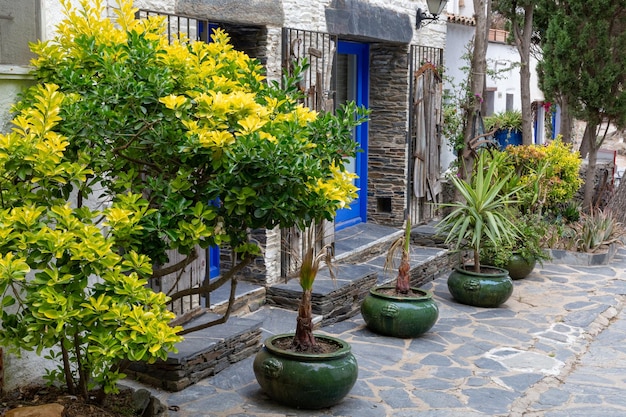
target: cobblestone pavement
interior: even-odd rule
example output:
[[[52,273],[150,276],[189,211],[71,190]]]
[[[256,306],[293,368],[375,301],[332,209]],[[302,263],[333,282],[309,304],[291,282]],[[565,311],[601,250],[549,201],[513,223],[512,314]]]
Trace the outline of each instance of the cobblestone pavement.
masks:
[[[424,288],[433,290],[440,309],[439,319],[430,332],[419,338],[406,340],[379,336],[367,330],[361,316],[324,328],[320,331],[348,340],[359,363],[359,379],[349,395],[338,405],[318,411],[302,411],[287,408],[272,402],[260,391],[252,370],[252,357],[178,393],[155,392],[167,405],[180,407],[178,411],[170,411],[170,416],[188,417],[209,416],[221,417],[228,416],[334,416],[379,417],[385,416],[464,417],[494,416],[527,417],[626,416],[626,314],[623,309],[626,286],[626,249],[620,249],[613,262],[606,266],[576,266],[545,263],[525,279],[516,281],[512,297],[501,308],[487,309],[461,305],[452,301],[446,286],[446,276],[441,276]]]

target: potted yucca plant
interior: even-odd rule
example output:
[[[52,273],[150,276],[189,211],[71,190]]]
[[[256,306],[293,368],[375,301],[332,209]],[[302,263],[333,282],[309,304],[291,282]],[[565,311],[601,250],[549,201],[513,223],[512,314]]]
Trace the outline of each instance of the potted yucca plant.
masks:
[[[480,264],[481,249],[487,244],[496,246],[513,241],[518,234],[517,228],[510,219],[513,217],[509,207],[517,203],[514,197],[518,187],[504,189],[509,182],[512,172],[505,173],[500,169],[507,155],[498,151],[492,155],[486,150],[480,152],[476,160],[472,176],[468,181],[457,177],[451,177],[451,181],[461,197],[461,201],[445,204],[453,210],[438,224],[438,228],[446,235],[446,243],[456,250],[470,249],[474,264],[458,266],[448,277],[448,287],[454,299],[465,304],[486,307],[495,307],[505,302],[512,295],[513,286],[512,281],[505,269]]]
[[[331,176],[323,181],[316,180],[311,186],[307,198],[318,203],[321,207],[317,215],[309,209],[295,225],[304,233],[301,259],[298,270],[298,280],[303,292],[299,305],[295,332],[271,336],[264,341],[264,345],[255,358],[253,367],[256,378],[263,391],[274,400],[296,408],[315,409],[329,407],[344,398],[352,388],[358,376],[357,362],[348,343],[338,338],[313,333],[313,320],[311,299],[314,282],[321,267],[325,264],[334,278],[331,262],[331,247],[320,243],[315,234],[316,226],[327,220],[333,219],[337,209],[344,207],[356,196],[357,189],[353,183],[354,175],[344,170],[342,165],[334,164]],[[345,158],[355,155],[356,145],[352,138],[352,129],[365,121],[368,113],[365,109],[358,108],[351,102],[337,110],[336,115],[322,113],[312,122],[310,137],[319,139],[321,147],[330,135],[339,145],[337,153]]]
[[[331,278],[335,278],[331,262],[332,252],[331,244],[317,245],[314,236],[314,227],[310,227],[304,232],[303,252],[298,273],[298,280],[303,292],[299,304],[295,333],[278,334],[265,339],[263,349],[256,355],[253,366],[256,378],[264,391],[272,398],[282,403],[298,408],[315,409],[328,407],[340,401],[352,388],[358,376],[358,366],[349,344],[341,339],[327,335],[314,335],[311,297],[316,276],[323,263],[328,267]],[[317,395],[309,395],[315,391]]]

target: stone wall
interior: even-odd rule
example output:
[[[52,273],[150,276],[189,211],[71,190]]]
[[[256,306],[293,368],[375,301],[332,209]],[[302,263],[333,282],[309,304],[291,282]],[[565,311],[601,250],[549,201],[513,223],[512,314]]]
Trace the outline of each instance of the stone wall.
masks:
[[[169,353],[167,361],[159,360],[152,364],[148,364],[144,362],[133,362],[125,372],[129,377],[161,389],[169,391],[179,391],[203,379],[218,373],[232,364],[240,361],[257,352],[261,345],[262,333],[259,322],[233,317],[227,324],[223,324],[196,332],[179,346],[179,353]]]
[[[369,127],[368,220],[376,223],[402,227],[407,200],[407,138],[408,116],[408,45],[372,44],[370,51],[370,103],[371,113]]]
[[[615,165],[612,161],[597,161],[594,179],[594,191],[592,201],[595,205],[597,203],[599,208],[603,208],[611,197],[614,191],[614,183],[613,185]],[[580,175],[583,180],[583,184],[573,199],[578,203],[582,204],[584,197],[584,181],[586,181],[588,165],[585,160],[580,169]]]

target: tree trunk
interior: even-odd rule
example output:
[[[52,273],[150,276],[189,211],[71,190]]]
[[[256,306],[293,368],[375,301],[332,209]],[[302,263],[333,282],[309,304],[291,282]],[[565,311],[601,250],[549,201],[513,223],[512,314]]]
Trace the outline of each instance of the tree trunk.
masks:
[[[596,138],[597,136],[598,125],[593,122],[588,122],[583,139],[583,143],[587,143],[588,147],[588,155],[587,157],[588,161],[584,187],[583,208],[585,211],[590,212],[592,208],[592,202],[595,185],[595,176],[597,155],[598,147]]]
[[[473,269],[474,267],[474,272],[479,273],[481,272],[480,256],[480,252],[475,250],[473,252],[474,262]]]
[[[534,10],[535,5],[532,3],[524,6],[524,26],[520,28],[519,20],[513,20],[513,28],[515,35],[515,40],[520,58],[521,67],[520,72],[521,108],[522,114],[522,142],[524,146],[533,144],[532,108],[530,88],[530,52]]]
[[[469,88],[471,96],[465,110],[465,120],[466,124],[464,134],[465,152],[463,153],[462,162],[461,176],[466,179],[470,179],[473,166],[474,156],[470,142],[476,136],[475,125],[475,121],[479,112],[484,95],[483,92],[484,87],[486,70],[487,30],[488,13],[490,9],[491,0],[473,0],[476,20],[476,25],[474,38],[473,51],[470,65]]]
[[[563,143],[573,143],[572,131],[573,133],[573,117],[571,113],[569,103],[567,97],[561,95],[560,101],[561,117],[560,121],[559,132],[562,136]]]
[[[591,134],[589,132],[589,123],[586,124],[583,135],[579,149],[580,156],[584,159],[587,158],[590,148],[590,143],[591,139],[595,133]],[[594,133],[596,129],[594,128]],[[595,142],[595,137],[594,140]]]
[[[398,271],[398,275],[396,281],[396,293],[401,294],[408,294],[410,290],[410,270],[409,253],[403,251],[401,260]]]
[[[615,220],[623,224],[626,224],[626,179],[622,179],[615,193],[611,199],[606,206],[605,210],[610,213]]]
[[[299,352],[314,352],[317,347],[317,344],[313,335],[312,311],[311,296],[311,290],[303,290],[302,299],[299,305],[296,330],[293,342],[293,348]]]

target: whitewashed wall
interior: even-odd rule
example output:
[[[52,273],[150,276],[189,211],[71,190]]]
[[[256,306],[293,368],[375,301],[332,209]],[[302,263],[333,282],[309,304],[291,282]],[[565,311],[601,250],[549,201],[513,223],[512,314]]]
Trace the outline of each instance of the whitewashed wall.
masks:
[[[467,53],[467,45],[472,42],[475,32],[475,27],[461,24],[448,24],[446,42],[444,54],[445,60],[446,74],[457,86],[467,75],[462,68],[469,63],[461,57]],[[487,89],[495,89],[494,98],[494,113],[506,111],[506,96],[511,93],[514,97],[513,110],[521,110],[520,68],[517,66],[510,70],[499,74],[499,78],[487,77]],[[502,43],[490,42],[487,51],[487,64],[489,69],[494,71],[509,67],[520,61],[519,54],[515,46]],[[448,13],[466,17],[473,17],[473,0],[450,0],[447,6]],[[538,78],[536,70],[537,62],[536,57],[531,57],[531,102],[544,100],[544,96],[538,85]],[[445,152],[441,157],[443,170],[456,158],[446,146]],[[539,137],[535,138],[536,143],[543,143],[545,139],[543,135],[543,129],[538,129]],[[452,85],[448,82],[444,88],[453,90]]]

